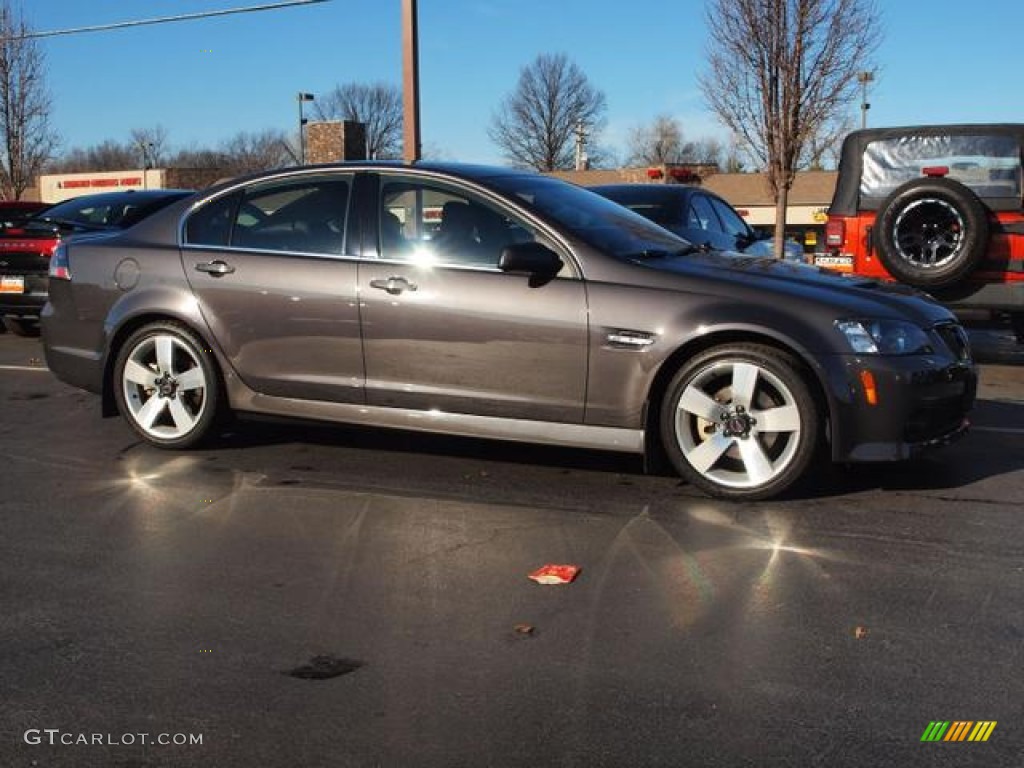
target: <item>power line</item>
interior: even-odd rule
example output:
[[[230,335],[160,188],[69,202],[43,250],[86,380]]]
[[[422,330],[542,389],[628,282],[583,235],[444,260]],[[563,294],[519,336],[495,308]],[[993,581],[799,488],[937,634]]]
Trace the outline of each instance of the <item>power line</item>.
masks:
[[[50,37],[83,33],[103,31],[133,27],[199,19],[236,14],[280,9],[285,7],[305,5],[316,3],[328,2],[330,0],[283,0],[283,1],[259,5],[193,13],[171,16],[73,28],[38,32],[31,32],[21,35],[1,39],[9,41]]]

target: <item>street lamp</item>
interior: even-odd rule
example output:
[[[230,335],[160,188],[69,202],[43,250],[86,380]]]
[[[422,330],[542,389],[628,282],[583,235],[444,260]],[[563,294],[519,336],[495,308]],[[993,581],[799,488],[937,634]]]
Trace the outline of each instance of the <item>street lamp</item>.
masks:
[[[297,96],[299,119],[300,165],[305,165],[305,146],[304,129],[307,121],[303,113],[303,102],[312,101],[316,98],[313,93],[298,92]]]
[[[869,71],[862,71],[857,74],[857,81],[861,84],[862,94],[861,110],[862,114],[862,129],[866,128],[867,124],[867,112],[870,108],[870,104],[867,100],[867,92],[868,84],[874,80],[874,73]]]

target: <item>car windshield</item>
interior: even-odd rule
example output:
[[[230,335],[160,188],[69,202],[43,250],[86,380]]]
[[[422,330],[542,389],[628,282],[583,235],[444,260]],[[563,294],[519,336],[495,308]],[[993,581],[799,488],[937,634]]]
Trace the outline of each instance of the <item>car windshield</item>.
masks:
[[[593,192],[553,178],[529,175],[510,175],[488,178],[488,183],[499,191],[517,198],[543,217],[561,226],[583,241],[616,258],[625,259],[683,254],[695,249],[691,244],[640,215]]]

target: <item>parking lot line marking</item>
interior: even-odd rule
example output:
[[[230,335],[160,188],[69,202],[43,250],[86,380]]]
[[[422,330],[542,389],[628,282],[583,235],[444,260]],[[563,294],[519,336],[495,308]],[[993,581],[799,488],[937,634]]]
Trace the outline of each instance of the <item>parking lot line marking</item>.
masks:
[[[46,367],[40,366],[24,366],[4,365],[0,365],[0,370],[25,371],[38,371],[47,372],[50,370]]]
[[[972,426],[970,431],[1015,434],[1024,434],[1024,428],[1010,428],[994,427]]]

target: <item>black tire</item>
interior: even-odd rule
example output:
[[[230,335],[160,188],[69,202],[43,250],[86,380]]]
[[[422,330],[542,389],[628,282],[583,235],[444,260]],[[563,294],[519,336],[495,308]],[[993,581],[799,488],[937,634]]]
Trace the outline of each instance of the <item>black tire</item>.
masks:
[[[222,422],[225,399],[222,376],[207,345],[188,328],[178,323],[168,321],[149,324],[132,334],[119,349],[114,367],[113,380],[114,392],[119,411],[135,432],[152,445],[163,448],[176,449],[193,447],[210,438]]]
[[[951,286],[961,281],[984,259],[989,245],[990,229],[988,213],[982,202],[969,188],[953,180],[942,178],[922,178],[907,183],[895,189],[883,203],[877,216],[873,234],[875,248],[882,263],[895,279],[919,288],[930,290]]]
[[[819,446],[820,418],[811,391],[795,359],[778,349],[755,344],[729,344],[708,350],[684,364],[670,382],[660,413],[661,437],[668,457],[681,476],[712,497],[737,500],[756,500],[775,496],[787,489],[805,473]]]
[[[23,337],[36,337],[40,336],[40,326],[38,320],[16,317],[3,317],[3,325],[5,329],[15,335]]]

